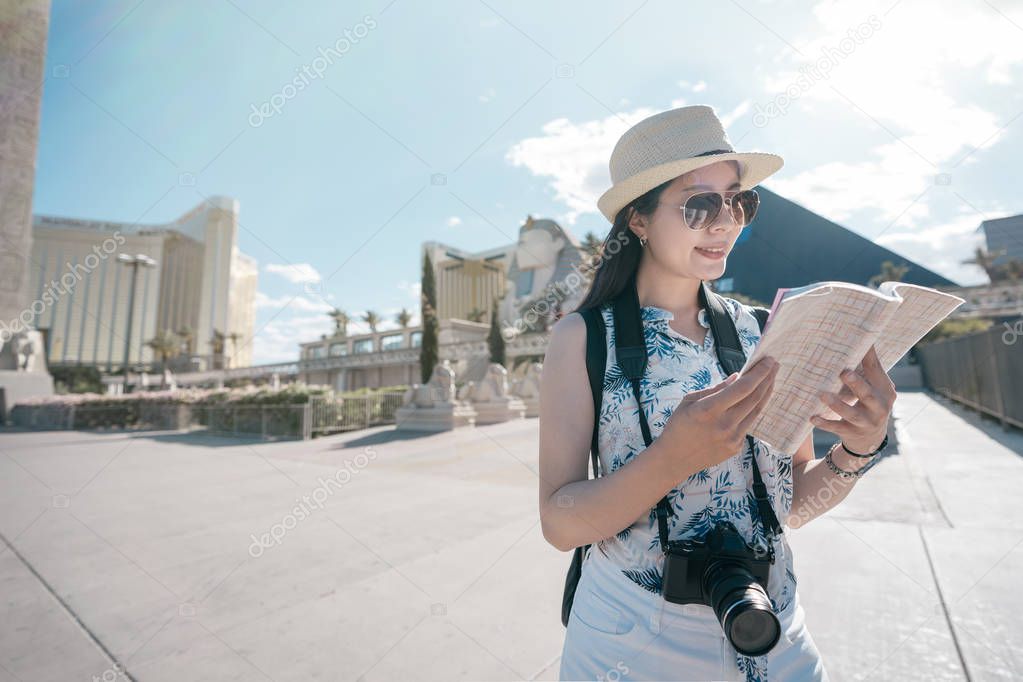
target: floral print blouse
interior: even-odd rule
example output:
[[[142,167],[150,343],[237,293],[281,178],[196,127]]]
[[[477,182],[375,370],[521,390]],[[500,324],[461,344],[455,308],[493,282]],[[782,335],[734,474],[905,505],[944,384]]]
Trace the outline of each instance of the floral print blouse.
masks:
[[[647,370],[641,381],[641,399],[652,436],[656,440],[683,395],[718,384],[727,377],[718,360],[706,311],[701,308],[697,319],[706,332],[702,345],[669,327],[674,313],[655,306],[642,306],[641,314],[648,357]],[[670,540],[701,539],[718,521],[730,520],[749,544],[766,543],[763,526],[751,518],[752,472],[748,443],[744,439],[743,448],[727,460],[695,474],[667,493],[675,514],[668,517]],[[601,308],[608,334],[607,361],[599,423],[598,442],[602,475],[616,470],[645,449],[632,385],[622,374],[616,362],[613,317],[610,302]],[[663,561],[654,509],[617,534],[596,544],[600,552],[617,566],[627,578],[641,588],[660,595]],[[792,503],[792,456],[778,451],[760,440],[754,439],[757,460],[775,512],[783,527]],[[794,599],[796,580],[786,536],[775,542],[775,562],[770,571],[767,591],[776,613],[781,614]],[[760,339],[760,326],[750,307],[723,295],[726,310],[733,318],[743,351],[749,358]],[[766,656],[750,657],[737,653],[737,663],[749,680],[766,679]]]

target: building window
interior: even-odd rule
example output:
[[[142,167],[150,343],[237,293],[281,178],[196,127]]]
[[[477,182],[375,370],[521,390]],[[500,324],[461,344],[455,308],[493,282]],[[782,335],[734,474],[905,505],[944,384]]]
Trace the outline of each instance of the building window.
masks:
[[[380,338],[381,346],[381,350],[389,350],[398,349],[403,347],[403,334],[394,334],[392,335],[384,336]]]
[[[418,331],[410,333],[410,348],[417,348],[421,347],[422,341],[422,331]]]
[[[346,343],[335,343],[330,346],[329,355],[333,357],[340,356],[344,356],[348,354],[348,349]]]
[[[353,353],[369,353],[373,351],[373,339],[370,338],[353,341]]]
[[[323,346],[315,346],[308,349],[308,356],[314,359],[326,357],[326,348]]]

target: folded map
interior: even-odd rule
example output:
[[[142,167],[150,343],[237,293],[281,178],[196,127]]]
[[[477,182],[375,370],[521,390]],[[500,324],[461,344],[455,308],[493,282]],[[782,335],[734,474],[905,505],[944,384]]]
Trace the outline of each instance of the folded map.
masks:
[[[928,332],[966,300],[926,287],[895,281],[884,282],[876,289],[840,281],[824,281],[802,287],[778,290],[761,339],[740,373],[746,372],[759,358],[770,356],[780,363],[771,397],[749,430],[751,435],[788,454],[794,453],[814,428],[808,419],[815,414],[834,420],[840,417],[817,398],[820,391],[838,393],[845,384],[840,377],[841,370],[857,368],[872,343],[886,372]]]

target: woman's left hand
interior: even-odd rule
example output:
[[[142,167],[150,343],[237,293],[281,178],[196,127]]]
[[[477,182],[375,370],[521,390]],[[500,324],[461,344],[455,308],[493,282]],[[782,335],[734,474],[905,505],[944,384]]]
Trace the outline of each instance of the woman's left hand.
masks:
[[[817,427],[838,435],[846,447],[854,452],[870,453],[884,440],[893,404],[897,396],[894,384],[884,370],[877,356],[875,348],[872,344],[856,370],[843,370],[841,377],[846,386],[837,394],[824,392],[818,395],[822,402],[843,419],[825,419],[816,414],[809,421]],[[852,405],[845,401],[849,398],[856,398]]]

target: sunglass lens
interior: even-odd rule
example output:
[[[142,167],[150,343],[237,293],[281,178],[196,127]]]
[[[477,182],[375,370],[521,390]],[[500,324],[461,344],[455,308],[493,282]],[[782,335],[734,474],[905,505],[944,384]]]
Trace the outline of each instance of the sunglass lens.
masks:
[[[743,227],[749,225],[753,220],[756,214],[759,204],[759,196],[755,190],[744,190],[735,194],[732,199],[731,204],[733,218],[736,224]]]
[[[710,192],[692,195],[685,203],[684,210],[684,218],[688,226],[694,230],[703,229],[714,222],[722,206],[723,201],[721,195]]]

